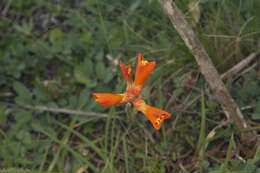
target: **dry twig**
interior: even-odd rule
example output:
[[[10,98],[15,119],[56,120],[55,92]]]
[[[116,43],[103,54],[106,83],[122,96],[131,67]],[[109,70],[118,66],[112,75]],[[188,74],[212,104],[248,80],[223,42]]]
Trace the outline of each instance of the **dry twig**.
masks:
[[[58,113],[71,114],[78,115],[82,115],[92,117],[103,117],[101,118],[107,117],[107,114],[92,112],[84,112],[72,110],[66,109],[55,108],[51,108],[43,106],[37,106],[25,105],[9,103],[0,101],[0,104],[8,106],[16,107],[20,107],[24,109],[35,110],[51,112]]]
[[[167,14],[173,25],[180,35],[184,41],[186,45],[195,58],[200,68],[201,73],[203,74],[210,87],[215,94],[217,99],[226,115],[227,119],[231,121],[237,129],[249,128],[239,108],[230,95],[227,89],[221,79],[205,49],[197,37],[195,33],[189,25],[186,20],[184,16],[172,0],[158,0],[165,13]],[[256,137],[252,131],[247,133],[243,133],[241,136],[243,142],[246,143],[251,139]]]
[[[251,53],[248,57],[244,59],[240,62],[234,66],[226,72],[225,73],[221,75],[221,79],[224,79],[229,76],[236,75],[238,73],[247,66],[248,66],[248,64],[258,55],[255,53]]]

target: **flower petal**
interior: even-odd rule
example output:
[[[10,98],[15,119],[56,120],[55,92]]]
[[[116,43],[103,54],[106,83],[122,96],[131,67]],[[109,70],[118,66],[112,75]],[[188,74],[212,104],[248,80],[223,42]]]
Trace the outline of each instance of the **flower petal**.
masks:
[[[149,120],[152,124],[155,129],[159,130],[162,124],[163,120],[168,118],[172,115],[171,114],[158,108],[147,105],[144,101],[145,100],[139,99],[135,99],[133,102],[135,108],[140,111],[144,113],[144,114]]]
[[[150,62],[146,61],[142,55],[143,54],[139,54],[138,57],[138,64],[136,70],[134,85],[138,87],[142,87],[144,83],[145,83],[149,76],[151,72],[152,72],[156,65],[156,62],[154,61]]]
[[[133,70],[132,69],[131,65],[125,65],[119,62],[119,66],[121,70],[121,72],[124,78],[128,83],[132,83]]]
[[[123,94],[119,94],[103,93],[93,93],[93,97],[95,98],[98,103],[104,106],[110,106],[122,103],[125,99],[124,100],[125,95]]]

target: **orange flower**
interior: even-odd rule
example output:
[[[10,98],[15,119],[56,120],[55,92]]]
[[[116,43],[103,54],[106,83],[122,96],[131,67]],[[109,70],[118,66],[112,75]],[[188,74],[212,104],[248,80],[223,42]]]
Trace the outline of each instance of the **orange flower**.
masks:
[[[135,95],[139,95],[142,89],[142,87],[155,67],[156,66],[156,62],[154,61],[150,62],[146,61],[142,55],[143,54],[139,54],[138,57],[138,62],[135,75],[135,79],[134,84],[131,89],[131,93]]]
[[[150,62],[146,61],[142,55],[143,54],[139,54],[138,57],[138,64],[136,70],[135,79],[134,84],[137,86],[143,86],[146,81],[148,78],[151,72],[152,72],[156,65],[156,62],[154,61]]]
[[[141,53],[138,56],[138,62],[136,70],[135,79],[134,84],[132,80],[133,76],[133,73],[131,65],[125,65],[119,62],[119,66],[121,70],[121,72],[124,78],[127,82],[127,86],[126,91],[122,94],[100,93],[93,93],[93,97],[95,98],[98,103],[104,106],[110,106],[122,103],[129,102],[133,102],[135,109],[136,109],[144,113],[144,114],[150,121],[155,129],[159,130],[164,119],[168,118],[172,115],[169,113],[154,107],[148,105],[141,99],[136,99],[136,98],[141,92],[142,88],[144,84],[155,67],[156,63],[155,61],[149,62],[145,60],[144,59]]]
[[[143,113],[146,117],[152,124],[155,129],[159,130],[162,124],[163,120],[168,118],[172,115],[171,114],[162,110],[158,108],[147,105],[144,101],[145,100],[139,99],[135,99],[133,102],[134,107],[139,111],[143,112]]]
[[[124,103],[124,94],[119,94],[103,93],[93,93],[93,97],[95,98],[98,103],[104,106],[110,106],[122,103],[123,101]]]

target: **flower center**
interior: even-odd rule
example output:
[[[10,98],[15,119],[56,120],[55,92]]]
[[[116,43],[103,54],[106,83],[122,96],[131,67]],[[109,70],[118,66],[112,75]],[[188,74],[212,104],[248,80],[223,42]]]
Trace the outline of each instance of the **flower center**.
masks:
[[[161,119],[159,118],[157,118],[155,122],[156,125],[159,125],[161,123]]]
[[[148,62],[149,61],[143,60],[141,62],[142,65],[146,65]]]
[[[128,73],[130,76],[131,72],[131,68],[128,68]]]

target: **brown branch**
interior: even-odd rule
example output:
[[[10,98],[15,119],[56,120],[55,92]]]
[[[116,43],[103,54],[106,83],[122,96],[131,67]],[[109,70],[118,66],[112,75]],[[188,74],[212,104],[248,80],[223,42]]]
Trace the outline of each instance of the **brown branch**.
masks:
[[[250,55],[234,66],[226,72],[225,73],[221,75],[221,79],[227,78],[229,76],[235,75],[237,74],[243,69],[257,56],[257,53],[251,53]]]
[[[203,74],[210,87],[215,94],[217,99],[226,115],[227,119],[231,121],[237,129],[249,128],[239,108],[232,98],[221,79],[205,49],[201,43],[192,29],[187,22],[184,16],[172,0],[158,0],[163,10],[167,14],[173,25],[182,38],[192,54],[195,58],[200,68],[201,73]],[[244,133],[240,136],[244,143],[245,143],[251,139],[256,137],[252,131],[248,133]]]
[[[107,117],[107,114],[92,112],[84,112],[72,110],[66,109],[55,108],[51,108],[43,106],[37,106],[25,105],[9,103],[0,101],[0,104],[8,106],[16,107],[20,107],[24,109],[35,110],[51,112],[58,113],[70,114],[81,115],[93,117]]]

